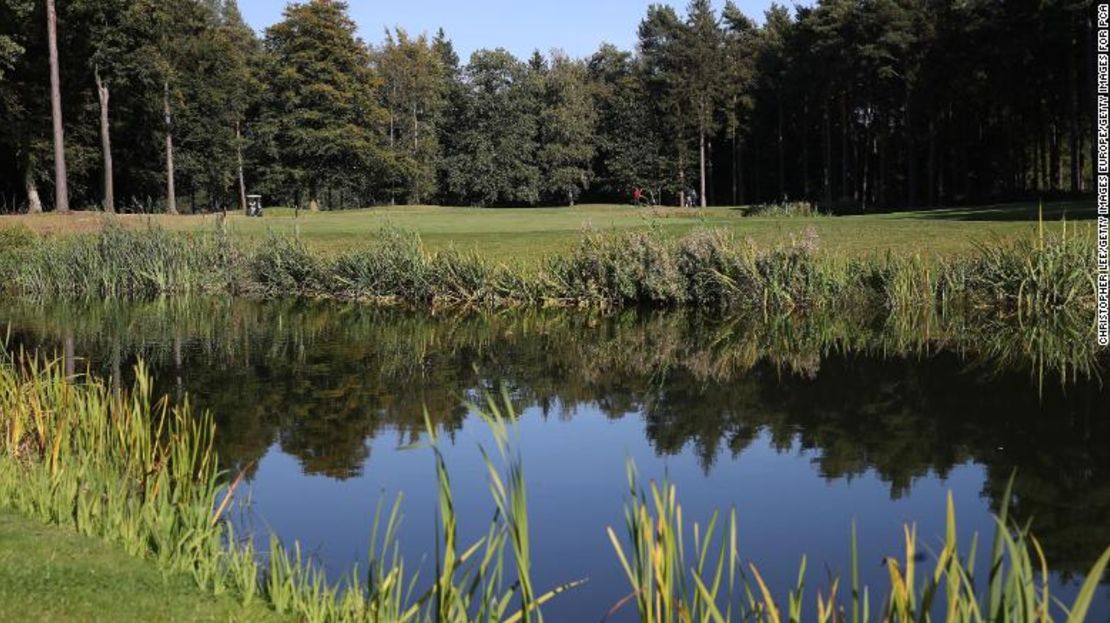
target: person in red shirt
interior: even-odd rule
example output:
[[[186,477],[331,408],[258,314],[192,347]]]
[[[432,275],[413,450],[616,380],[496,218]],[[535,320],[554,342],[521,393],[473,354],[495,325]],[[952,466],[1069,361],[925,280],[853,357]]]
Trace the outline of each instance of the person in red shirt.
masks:
[[[632,193],[633,201],[634,205],[638,205],[641,203],[642,195],[642,190],[638,187],[634,187]]]

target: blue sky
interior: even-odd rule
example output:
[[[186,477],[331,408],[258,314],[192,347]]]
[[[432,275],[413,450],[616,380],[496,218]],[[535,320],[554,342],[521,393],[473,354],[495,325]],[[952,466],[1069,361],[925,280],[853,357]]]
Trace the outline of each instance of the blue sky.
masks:
[[[372,44],[380,43],[385,27],[401,26],[414,35],[425,31],[432,35],[441,25],[447,32],[464,62],[474,50],[485,47],[505,47],[522,58],[538,48],[545,53],[558,47],[573,56],[588,56],[604,41],[629,50],[635,45],[636,28],[652,0],[348,0],[352,17],[359,24],[361,37]],[[238,0],[246,21],[259,31],[280,19],[287,0]],[[736,0],[739,7],[758,22],[762,22],[762,13],[771,4],[770,0]],[[682,10],[688,0],[670,0],[671,4]],[[725,0],[714,0],[715,6],[722,7]]]

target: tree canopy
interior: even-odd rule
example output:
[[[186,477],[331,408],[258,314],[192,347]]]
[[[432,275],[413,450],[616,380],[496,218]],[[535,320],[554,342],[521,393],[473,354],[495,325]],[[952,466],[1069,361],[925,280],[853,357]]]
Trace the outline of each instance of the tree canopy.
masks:
[[[1003,5],[985,0],[824,0],[790,9],[775,4],[762,16],[745,16],[731,0],[718,12],[708,0],[692,0],[686,7],[651,5],[638,25],[634,51],[605,44],[585,59],[554,51],[522,58],[492,46],[461,62],[446,33],[413,34],[399,28],[385,32],[378,44],[361,41],[344,1],[310,0],[289,4],[280,21],[259,34],[244,23],[235,0],[74,0],[58,4],[58,42],[69,193],[76,209],[167,210],[174,180],[182,209],[203,212],[241,206],[246,190],[265,194],[269,203],[331,209],[390,203],[435,203],[496,206],[630,200],[634,187],[666,202],[719,205],[800,200],[844,211],[924,207],[1089,192],[1092,131],[1088,3],[1075,0]],[[0,211],[24,210],[54,188],[46,9],[42,0],[0,0]]]

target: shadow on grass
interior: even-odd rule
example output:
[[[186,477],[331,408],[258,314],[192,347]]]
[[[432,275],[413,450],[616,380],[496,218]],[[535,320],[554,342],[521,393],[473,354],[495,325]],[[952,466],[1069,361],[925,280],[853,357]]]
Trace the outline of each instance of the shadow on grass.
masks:
[[[1006,204],[928,209],[919,211],[907,216],[912,218],[946,220],[973,221],[1038,221],[1038,203],[1034,203]],[[1097,215],[1094,200],[1077,200],[1071,201],[1045,203],[1043,209],[1043,217],[1045,221],[1059,221],[1065,218],[1070,221],[1094,220]]]

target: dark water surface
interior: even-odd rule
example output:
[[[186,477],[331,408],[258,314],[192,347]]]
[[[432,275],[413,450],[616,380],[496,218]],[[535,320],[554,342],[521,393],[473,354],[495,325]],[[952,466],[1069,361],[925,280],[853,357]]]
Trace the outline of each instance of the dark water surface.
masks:
[[[738,509],[741,551],[783,595],[793,583],[802,554],[809,555],[808,608],[815,588],[825,588],[827,571],[847,575],[851,523],[858,524],[863,580],[876,590],[874,608],[885,590],[883,556],[901,554],[902,524],[916,522],[922,544],[935,545],[943,538],[945,495],[954,494],[963,544],[977,531],[988,544],[1006,481],[1016,468],[1014,514],[1032,522],[1063,596],[1073,596],[1076,583],[1110,541],[1110,394],[1100,381],[1107,359],[1090,347],[1089,325],[1082,322],[1020,327],[999,321],[926,317],[897,321],[844,314],[792,319],[702,320],[686,314],[526,313],[440,316],[320,303],[208,299],[129,304],[0,302],[0,322],[11,326],[13,344],[71,354],[97,374],[123,376],[140,357],[154,370],[160,390],[212,411],[218,424],[218,450],[228,469],[250,474],[250,503],[238,519],[255,532],[298,541],[337,577],[365,557],[374,505],[403,491],[403,545],[410,564],[431,576],[436,494],[432,452],[402,448],[422,439],[424,408],[441,430],[465,542],[483,535],[493,509],[479,446],[493,447],[490,433],[465,405],[504,382],[520,412],[519,435],[529,493],[536,584],[543,589],[583,577],[590,581],[544,609],[550,621],[596,621],[629,590],[605,533],[607,525],[622,531],[626,460],[634,460],[644,480],[668,477],[677,484],[688,522],[705,520],[714,509]],[[1110,620],[1110,598],[1103,588],[1092,620]]]

